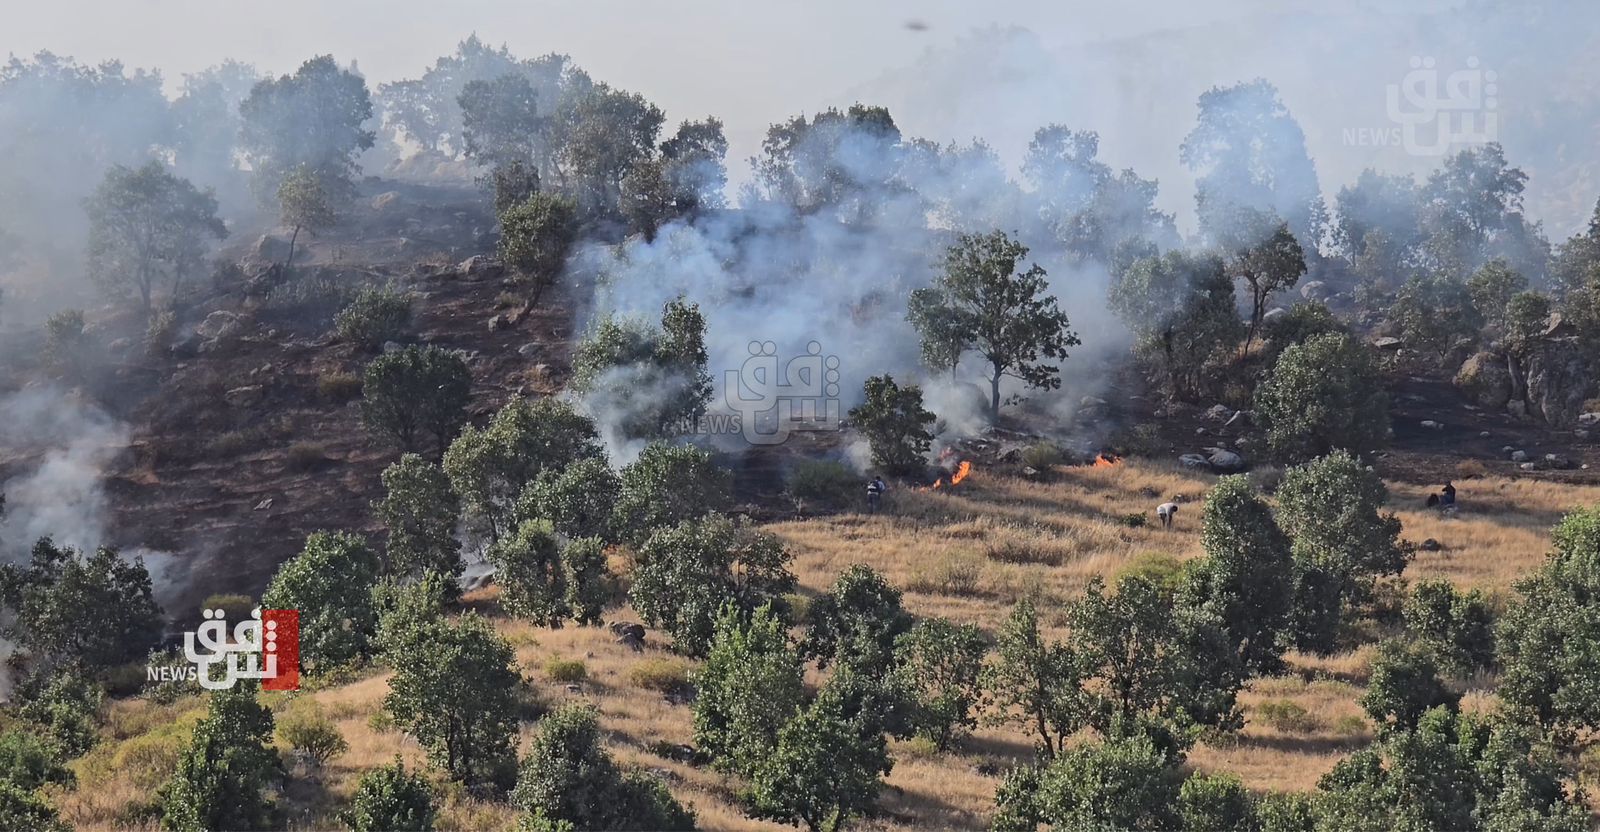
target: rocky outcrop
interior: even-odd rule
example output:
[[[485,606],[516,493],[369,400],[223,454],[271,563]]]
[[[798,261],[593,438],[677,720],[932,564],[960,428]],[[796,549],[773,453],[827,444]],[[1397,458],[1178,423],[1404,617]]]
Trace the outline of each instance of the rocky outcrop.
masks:
[[[1574,426],[1583,410],[1583,404],[1593,393],[1595,383],[1589,362],[1576,338],[1542,339],[1526,360],[1526,399],[1531,413],[1542,418],[1553,427],[1562,428]]]
[[[1483,351],[1471,355],[1461,366],[1454,380],[1455,385],[1465,394],[1481,407],[1496,411],[1503,409],[1513,396],[1514,388],[1512,377],[1505,358],[1497,353]]]

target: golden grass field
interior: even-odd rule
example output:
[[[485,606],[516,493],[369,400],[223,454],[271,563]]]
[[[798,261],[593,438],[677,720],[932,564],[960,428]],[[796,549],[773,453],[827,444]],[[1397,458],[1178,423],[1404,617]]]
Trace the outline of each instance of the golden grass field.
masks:
[[[1110,467],[1060,467],[1046,483],[978,471],[956,490],[892,492],[880,516],[845,514],[770,524],[791,549],[802,595],[822,593],[846,565],[866,563],[905,589],[905,604],[915,614],[944,616],[993,630],[1015,600],[1030,592],[1042,599],[1047,624],[1059,625],[1049,610],[1072,596],[1094,575],[1110,576],[1154,557],[1187,558],[1199,555],[1200,501],[1212,479],[1155,463],[1132,461]],[[541,629],[501,618],[496,623],[514,645],[524,674],[550,706],[581,698],[598,707],[618,759],[663,774],[708,830],[780,828],[745,818],[736,801],[737,782],[658,755],[651,748],[692,740],[691,708],[670,703],[653,686],[658,679],[681,676],[692,667],[652,635],[642,655],[614,642],[608,630],[589,628]],[[1373,648],[1321,659],[1292,655],[1289,675],[1255,681],[1242,695],[1249,725],[1225,744],[1194,748],[1189,761],[1199,769],[1232,771],[1260,790],[1308,790],[1340,758],[1372,737],[1358,705]],[[1391,499],[1409,540],[1436,539],[1441,550],[1420,553],[1405,577],[1439,576],[1501,594],[1543,560],[1551,524],[1572,507],[1600,503],[1600,487],[1485,477],[1459,482],[1461,511],[1450,519],[1423,508],[1425,488],[1392,484]],[[171,771],[188,729],[204,710],[192,696],[167,707],[136,699],[112,703],[104,742],[76,764],[79,787],[54,796],[66,819],[80,829],[155,828],[154,821],[128,816]],[[880,802],[881,815],[862,824],[877,830],[984,827],[1001,770],[1033,753],[1026,735],[985,727],[944,755],[932,755],[918,743],[894,743],[895,765]],[[334,813],[363,770],[400,756],[415,765],[424,758],[418,745],[381,722],[386,677],[377,671],[343,684],[270,699],[277,709],[316,707],[335,720],[351,748],[319,772],[296,771],[282,798],[294,829],[336,828]],[[442,829],[508,829],[516,821],[513,810],[447,790]],[[545,666],[552,659],[581,659],[587,676],[576,694],[549,678]],[[1172,497],[1186,501],[1170,531],[1154,523],[1153,506]],[[492,612],[492,590],[468,597]],[[1121,519],[1142,512],[1151,523],[1132,528]],[[1468,693],[1469,706],[1488,707],[1487,693]],[[626,607],[612,618],[630,620]]]

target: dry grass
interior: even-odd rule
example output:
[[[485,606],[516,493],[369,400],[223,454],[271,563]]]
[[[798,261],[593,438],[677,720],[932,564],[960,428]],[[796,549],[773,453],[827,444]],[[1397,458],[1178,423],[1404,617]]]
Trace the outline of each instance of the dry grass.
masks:
[[[848,564],[867,563],[907,590],[904,602],[915,614],[944,616],[992,631],[1014,601],[1030,593],[1044,600],[1043,611],[1055,611],[1092,577],[1141,570],[1158,572],[1199,554],[1200,501],[1212,478],[1150,463],[1132,462],[1109,468],[1061,467],[1047,483],[979,473],[951,492],[893,492],[878,517],[845,514],[769,525],[792,548],[803,597],[823,592]],[[605,629],[569,627],[552,631],[500,618],[498,627],[516,648],[518,661],[548,706],[581,699],[599,709],[611,751],[621,762],[660,772],[709,830],[779,829],[744,817],[736,798],[737,782],[674,758],[669,749],[692,739],[692,712],[675,695],[694,668],[652,633],[642,655],[616,643]],[[1240,697],[1248,723],[1240,735],[1195,748],[1190,758],[1196,768],[1237,772],[1253,789],[1308,790],[1339,759],[1372,738],[1358,705],[1373,650],[1369,647],[1326,659],[1292,655],[1288,675],[1255,681]],[[1445,576],[1461,584],[1502,591],[1540,563],[1548,546],[1548,529],[1566,509],[1600,502],[1600,488],[1485,477],[1459,483],[1462,510],[1451,519],[1423,508],[1424,488],[1392,484],[1393,500],[1409,540],[1437,539],[1443,550],[1420,553],[1408,576]],[[866,825],[874,829],[985,827],[1002,771],[1032,756],[1031,739],[1011,729],[983,728],[942,755],[912,743],[894,743],[896,763],[880,802],[883,814]],[[148,799],[203,709],[192,697],[166,707],[144,702],[113,702],[106,742],[78,764],[81,787],[58,797],[66,818],[80,829],[153,828],[127,822],[130,812]],[[282,798],[294,829],[330,828],[361,771],[401,756],[410,766],[423,764],[422,749],[378,718],[388,677],[377,673],[344,685],[302,693],[334,721],[351,748],[315,775],[296,772]],[[509,829],[516,819],[509,807],[473,800],[447,788],[441,829]],[[1154,523],[1132,528],[1121,519],[1170,499],[1184,503],[1171,531]],[[1492,696],[1472,691],[1466,707],[1488,709]],[[471,597],[489,607],[493,590]],[[525,745],[534,727],[526,722],[521,740]],[[626,607],[614,619],[635,619]],[[581,661],[581,681],[571,668]]]

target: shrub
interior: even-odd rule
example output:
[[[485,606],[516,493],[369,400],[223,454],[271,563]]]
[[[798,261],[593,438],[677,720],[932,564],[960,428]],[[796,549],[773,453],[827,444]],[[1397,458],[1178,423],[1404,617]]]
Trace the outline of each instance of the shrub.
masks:
[[[1039,539],[1019,540],[1012,537],[987,544],[984,554],[988,559],[1011,564],[1044,564],[1053,566],[1060,565],[1064,559],[1062,550],[1052,543]]]
[[[296,442],[289,447],[286,452],[285,463],[287,468],[292,471],[302,472],[317,469],[329,460],[322,445],[311,442]]]
[[[588,677],[585,663],[581,660],[558,657],[550,657],[544,664],[544,672],[553,682],[564,683],[577,683],[585,681]]]
[[[44,357],[48,365],[60,373],[75,376],[79,373],[85,360],[89,342],[85,329],[84,313],[80,310],[72,309],[55,313],[48,318],[45,325],[46,337],[44,348]]]
[[[1065,457],[1064,450],[1053,442],[1043,441],[1032,444],[1021,452],[1021,462],[1026,466],[1042,471],[1062,463]]]
[[[349,746],[331,720],[319,710],[313,706],[293,709],[278,719],[277,732],[280,739],[288,745],[293,752],[315,767],[321,767],[333,758],[347,751]]]
[[[790,494],[799,500],[816,502],[824,504],[843,504],[853,499],[861,487],[861,478],[849,466],[834,460],[801,460],[791,468],[787,476],[787,487]]]
[[[962,597],[969,597],[979,594],[983,572],[982,561],[967,553],[945,553],[931,560],[919,563],[906,583],[907,590],[926,593]]]
[[[362,378],[357,374],[340,371],[330,371],[319,375],[317,382],[317,392],[320,398],[331,403],[343,403],[360,396],[362,388]]]
[[[1142,512],[1134,512],[1123,515],[1116,520],[1121,525],[1128,528],[1138,528],[1145,527],[1148,523],[1148,516]]]
[[[472,383],[470,370],[460,355],[434,346],[412,347],[377,357],[366,368],[363,379],[363,416],[370,432],[389,437],[405,451],[415,450],[423,434],[432,434],[441,453],[466,421],[465,410]]]
[[[347,306],[342,309],[335,318],[335,329],[341,339],[369,351],[379,349],[385,342],[398,339],[409,325],[412,315],[411,296],[392,287],[369,287],[358,291]]]
[[[911,473],[925,464],[925,457],[931,445],[932,435],[928,429],[936,419],[935,415],[924,408],[921,388],[915,385],[899,386],[889,374],[866,379],[864,391],[864,402],[849,411],[849,418],[866,437],[869,443],[874,464],[892,473]]]
[[[690,665],[681,659],[669,658],[647,658],[636,663],[628,669],[628,680],[635,686],[667,694],[682,692],[690,688]]]
[[[393,764],[370,770],[362,775],[348,808],[339,818],[353,832],[431,832],[436,814],[434,791],[420,774],[406,772],[398,757]]]
[[[1287,733],[1310,733],[1320,728],[1320,721],[1303,707],[1289,700],[1266,700],[1255,706],[1255,713],[1262,723],[1275,729]]]
[[[177,331],[177,321],[175,313],[169,309],[163,309],[152,315],[147,325],[144,344],[147,356],[154,358],[164,356],[170,349]]]

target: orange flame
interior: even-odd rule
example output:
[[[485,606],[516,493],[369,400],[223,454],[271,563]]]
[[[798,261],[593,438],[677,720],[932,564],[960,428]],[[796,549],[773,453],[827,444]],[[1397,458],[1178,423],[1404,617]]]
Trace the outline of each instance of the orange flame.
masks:
[[[953,486],[965,480],[971,474],[973,467],[971,462],[964,460],[959,463],[949,479],[948,485]],[[932,485],[918,490],[937,490],[946,486],[946,479],[940,476]]]
[[[1117,456],[1103,453],[1100,453],[1093,462],[1093,467],[1111,467],[1121,463],[1121,458]]]

